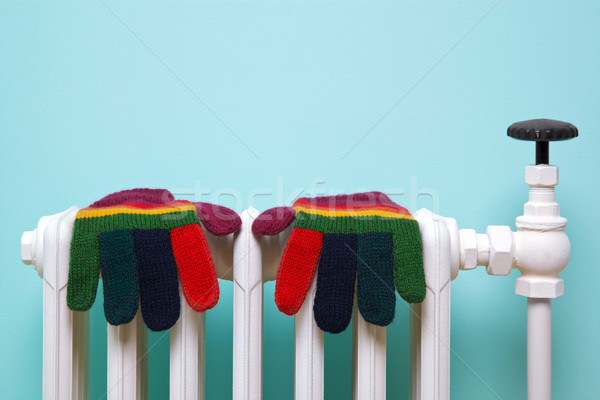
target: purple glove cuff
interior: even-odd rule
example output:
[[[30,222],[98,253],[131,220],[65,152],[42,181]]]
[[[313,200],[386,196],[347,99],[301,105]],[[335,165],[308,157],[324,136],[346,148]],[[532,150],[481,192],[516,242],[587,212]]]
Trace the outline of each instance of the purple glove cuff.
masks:
[[[242,223],[241,219],[237,213],[229,208],[208,203],[195,202],[194,204],[196,208],[197,214],[204,227],[212,234],[216,236],[224,236],[236,232],[240,229]]]
[[[252,232],[259,237],[265,235],[270,236],[276,235],[286,229],[295,219],[295,209],[292,207],[276,207],[267,210],[260,214],[253,223],[252,228]]]
[[[164,204],[174,200],[173,196],[167,189],[158,189],[139,188],[135,189],[125,190],[110,194],[90,205],[89,208],[96,208],[101,207],[114,206],[125,203],[130,202],[153,204]]]

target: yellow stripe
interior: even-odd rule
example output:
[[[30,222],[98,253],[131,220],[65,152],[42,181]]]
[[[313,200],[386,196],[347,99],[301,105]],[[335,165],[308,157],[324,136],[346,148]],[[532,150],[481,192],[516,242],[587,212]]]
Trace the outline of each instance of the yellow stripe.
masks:
[[[119,214],[132,214],[155,215],[195,210],[195,205],[187,205],[185,206],[175,206],[163,207],[155,209],[144,209],[132,207],[117,207],[106,209],[98,209],[80,210],[77,214],[76,219],[85,218],[101,217]]]
[[[401,219],[415,219],[409,214],[399,214],[394,212],[373,210],[353,211],[324,210],[312,209],[301,207],[294,207],[297,212],[303,212],[309,214],[318,215],[328,217],[338,217],[373,216],[378,216],[390,218]]]

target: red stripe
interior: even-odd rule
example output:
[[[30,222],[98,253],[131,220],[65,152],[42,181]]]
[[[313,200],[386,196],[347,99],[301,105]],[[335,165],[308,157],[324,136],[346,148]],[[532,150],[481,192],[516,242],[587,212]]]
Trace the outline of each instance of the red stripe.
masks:
[[[339,205],[334,204],[330,205],[316,205],[307,201],[304,201],[304,199],[299,199],[294,203],[294,207],[301,207],[309,209],[319,210],[328,211],[326,210],[345,211],[362,211],[369,210],[384,211],[396,213],[404,215],[408,215],[410,214],[408,210],[401,206],[396,206],[377,204],[358,204],[350,206],[346,205]]]
[[[175,201],[163,204],[154,204],[135,202],[131,202],[123,203],[116,205],[107,206],[101,207],[88,207],[84,210],[103,210],[126,207],[144,209],[164,209],[179,208],[183,206],[188,206],[193,205],[191,202],[182,200]]]

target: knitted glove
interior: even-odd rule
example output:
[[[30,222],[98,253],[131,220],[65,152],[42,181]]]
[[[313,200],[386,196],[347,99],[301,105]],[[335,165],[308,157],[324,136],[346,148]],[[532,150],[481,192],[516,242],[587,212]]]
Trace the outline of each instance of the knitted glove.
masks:
[[[279,309],[287,315],[294,315],[302,305],[318,266],[316,291],[313,311],[316,323],[322,330],[335,333],[345,330],[351,318],[355,285],[356,280],[357,304],[362,316],[367,322],[382,326],[388,325],[394,319],[395,307],[394,283],[402,298],[411,303],[418,303],[424,299],[425,291],[421,236],[418,224],[406,209],[392,202],[384,193],[370,192],[350,195],[298,199],[291,208],[276,208],[265,211],[253,222],[253,232],[257,235],[275,235],[294,222],[294,226],[286,247],[278,270],[275,293],[275,301]]]
[[[189,305],[197,311],[204,311],[213,307],[218,302],[219,290],[214,264],[199,221],[199,215],[211,233],[222,235],[238,230],[242,222],[233,211],[222,207],[185,201],[176,201],[168,191],[156,189],[133,189],[112,194],[79,211],[76,217],[74,226],[67,291],[67,304],[73,311],[85,311],[91,308],[95,300],[100,270],[103,281],[105,314],[108,322],[114,325],[130,322],[134,318],[140,302],[145,323],[152,330],[162,330],[170,328],[178,319],[180,311],[179,291],[177,277],[179,273],[184,295]]]

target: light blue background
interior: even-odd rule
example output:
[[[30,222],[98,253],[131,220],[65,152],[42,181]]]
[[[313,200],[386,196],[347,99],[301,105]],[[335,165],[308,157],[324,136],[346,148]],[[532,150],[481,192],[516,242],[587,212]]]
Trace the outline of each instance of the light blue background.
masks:
[[[562,168],[558,195],[573,247],[571,263],[564,274],[567,295],[553,302],[553,386],[555,399],[597,399],[600,370],[599,253],[597,226],[600,70],[600,4],[595,1],[225,1],[3,1],[0,5],[0,111],[1,153],[0,306],[0,385],[3,399],[36,399],[41,397],[42,327],[41,280],[20,262],[19,241],[22,231],[34,229],[39,218],[76,205],[82,207],[111,192],[132,187],[164,187],[180,192],[209,192],[200,198],[242,210],[252,205],[260,209],[290,203],[298,192],[323,178],[317,188],[328,193],[375,189],[396,193],[392,198],[415,211],[419,206],[435,207],[440,214],[457,218],[460,227],[483,231],[488,224],[513,224],[528,196],[523,179],[524,166],[534,161],[534,145],[506,138],[506,126],[517,120],[545,117],[569,121],[579,126],[581,138],[551,146],[551,161]],[[490,277],[481,269],[462,273],[452,286],[451,394],[453,399],[526,399],[526,299],[514,294],[515,271],[508,277]],[[293,321],[275,310],[272,283],[265,290],[264,399],[292,399],[293,388]],[[223,399],[231,396],[232,321],[231,283],[223,282],[220,304],[208,314],[207,399]],[[399,300],[397,316],[388,333],[388,398],[408,398],[408,316],[406,304]],[[341,335],[326,337],[326,399],[348,399],[351,391],[351,330]],[[91,312],[91,399],[103,398],[106,383],[105,324],[100,299]],[[150,399],[168,398],[168,336],[151,333]],[[416,194],[425,189],[434,194],[437,201]]]

